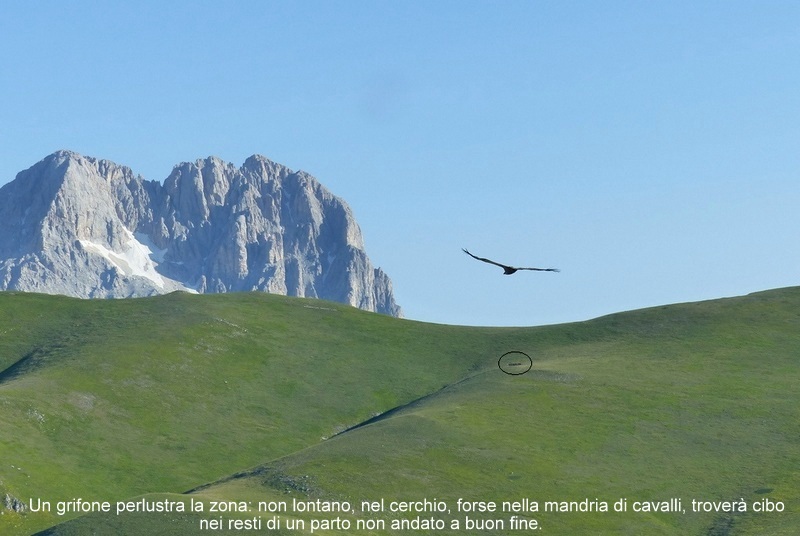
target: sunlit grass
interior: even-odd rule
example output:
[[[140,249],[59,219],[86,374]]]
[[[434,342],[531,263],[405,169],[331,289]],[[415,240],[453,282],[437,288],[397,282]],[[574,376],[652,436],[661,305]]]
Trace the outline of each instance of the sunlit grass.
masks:
[[[721,500],[772,498],[797,506],[800,418],[795,396],[800,373],[800,289],[785,289],[733,299],[670,306],[608,316],[590,322],[533,328],[471,328],[417,323],[330,304],[261,294],[184,295],[121,301],[84,301],[39,295],[0,294],[0,362],[6,367],[38,348],[34,364],[0,384],[0,493],[20,498],[121,500],[152,492],[177,494],[203,485],[190,497],[251,501],[284,497],[364,499],[519,500],[667,500],[673,497]],[[697,534],[726,530],[731,534],[787,533],[800,524],[796,506],[781,515],[545,513],[535,515],[548,533]],[[95,526],[126,534],[181,534],[195,532],[200,515],[87,517],[54,528],[52,534],[83,534]],[[52,514],[8,513],[0,517],[0,533],[27,534],[65,520]],[[504,375],[497,367],[497,358],[508,350],[524,351],[534,359],[533,371],[519,377]],[[346,432],[349,428],[399,405],[387,418]]]

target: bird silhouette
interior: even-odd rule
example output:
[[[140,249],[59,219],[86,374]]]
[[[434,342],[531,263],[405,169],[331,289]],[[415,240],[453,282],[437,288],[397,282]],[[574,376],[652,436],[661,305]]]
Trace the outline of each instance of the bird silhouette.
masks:
[[[515,267],[499,263],[486,258],[479,257],[471,253],[467,249],[461,248],[465,253],[471,257],[477,260],[501,267],[504,271],[504,275],[510,275],[520,270],[542,271],[553,272],[560,272],[560,270],[555,268],[546,268],[524,267]]]

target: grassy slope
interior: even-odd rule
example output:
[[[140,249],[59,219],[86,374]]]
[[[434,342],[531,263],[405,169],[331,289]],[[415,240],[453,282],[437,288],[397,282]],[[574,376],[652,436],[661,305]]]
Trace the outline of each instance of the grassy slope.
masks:
[[[784,289],[740,298],[635,311],[577,324],[531,328],[463,328],[402,321],[331,304],[264,295],[170,296],[144,300],[93,302],[29,295],[0,295],[0,362],[8,365],[25,355],[33,355],[15,378],[0,384],[0,494],[56,500],[73,498],[116,500],[150,492],[180,492],[220,478],[191,497],[254,501],[301,496],[340,499],[417,499],[572,500],[661,500],[677,497],[713,500],[770,498],[786,502],[789,511],[778,515],[676,514],[536,514],[547,533],[710,534],[791,533],[800,523],[797,506],[800,495],[800,415],[796,398],[800,359],[800,289]],[[198,519],[188,514],[167,516],[83,517],[55,528],[52,534],[81,534],[103,525],[109,533],[178,534],[194,532]],[[535,358],[534,370],[521,377],[506,376],[495,367],[498,356],[511,348],[526,351]],[[0,518],[0,533],[18,525],[17,534],[27,534],[65,519],[54,516],[6,514]],[[320,441],[372,415],[429,394],[420,401],[378,422]]]
[[[480,365],[489,343],[478,332],[405,322],[339,305],[260,294],[201,296],[177,294],[150,299],[117,301],[85,301],[41,295],[0,294],[0,355],[4,369],[26,356],[33,356],[17,375],[0,384],[0,497],[6,492],[18,498],[40,497],[52,501],[82,498],[115,500],[152,491],[179,492],[255,464],[305,447],[378,413],[437,389]],[[0,521],[5,527],[24,521],[22,533],[60,521],[53,516],[28,515],[23,519],[7,513]],[[483,347],[479,354],[466,351]]]

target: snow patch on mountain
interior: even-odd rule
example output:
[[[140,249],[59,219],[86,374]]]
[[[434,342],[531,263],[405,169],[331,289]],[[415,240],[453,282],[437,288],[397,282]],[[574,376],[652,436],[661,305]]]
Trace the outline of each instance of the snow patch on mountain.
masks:
[[[166,278],[157,271],[157,264],[163,260],[166,249],[157,250],[153,251],[154,246],[149,238],[140,233],[139,237],[144,238],[148,244],[143,243],[134,233],[123,227],[123,231],[128,240],[124,243],[122,252],[114,251],[102,244],[86,240],[78,240],[85,250],[92,253],[98,254],[108,261],[126,276],[142,277],[150,281],[159,289],[166,291],[181,290],[193,293],[198,293],[180,282]]]

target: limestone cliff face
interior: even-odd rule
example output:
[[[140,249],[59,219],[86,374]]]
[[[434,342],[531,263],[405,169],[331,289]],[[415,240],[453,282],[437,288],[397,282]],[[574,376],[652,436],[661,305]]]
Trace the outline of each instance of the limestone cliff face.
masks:
[[[176,166],[163,184],[144,180],[125,167],[61,150],[33,166],[0,190],[0,288],[61,294],[80,297],[125,297],[150,295],[179,290],[202,292],[259,291],[332,300],[399,317],[401,311],[394,300],[391,283],[383,271],[372,266],[364,250],[362,234],[348,206],[307,173],[293,171],[256,154],[239,167],[213,157]]]

